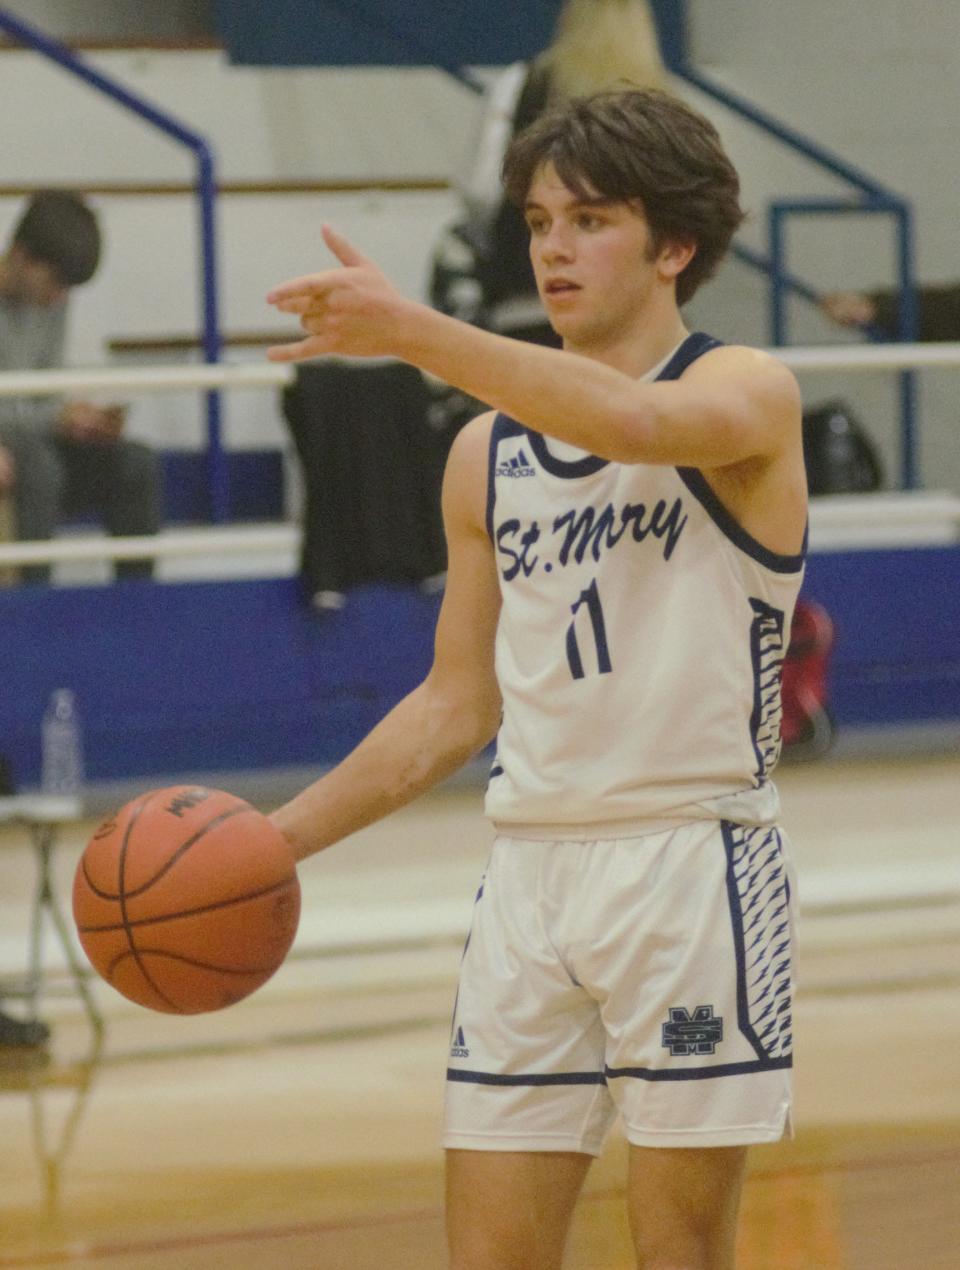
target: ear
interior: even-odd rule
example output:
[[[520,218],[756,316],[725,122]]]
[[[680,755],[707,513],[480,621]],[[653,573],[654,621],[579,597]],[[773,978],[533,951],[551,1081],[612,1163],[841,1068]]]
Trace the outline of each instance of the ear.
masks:
[[[664,281],[675,281],[691,261],[696,253],[697,245],[695,241],[691,239],[680,241],[669,241],[664,244],[657,257],[657,268]]]

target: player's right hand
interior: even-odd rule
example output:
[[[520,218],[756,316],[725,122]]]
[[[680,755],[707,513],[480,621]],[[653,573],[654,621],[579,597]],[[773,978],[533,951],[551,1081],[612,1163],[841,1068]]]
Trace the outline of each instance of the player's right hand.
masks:
[[[388,356],[393,354],[397,336],[402,328],[402,313],[407,303],[379,267],[328,226],[323,226],[324,242],[339,262],[340,267],[288,280],[270,291],[266,300],[281,312],[297,315],[308,337],[290,344],[273,346],[267,350],[268,359],[279,362],[291,362],[328,354],[356,356]]]

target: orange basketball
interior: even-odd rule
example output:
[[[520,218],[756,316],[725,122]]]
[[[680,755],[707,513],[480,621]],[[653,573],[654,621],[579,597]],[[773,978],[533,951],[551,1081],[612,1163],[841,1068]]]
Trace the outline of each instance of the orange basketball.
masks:
[[[84,850],[74,879],[73,910],[81,944],[97,972],[124,996],[153,1010],[184,1014],[214,1011],[239,1001],[263,984],[279,967],[293,943],[300,914],[300,892],[293,854],[285,838],[265,816],[241,799],[226,792],[193,786],[178,786],[149,792],[133,800],[99,826]]]

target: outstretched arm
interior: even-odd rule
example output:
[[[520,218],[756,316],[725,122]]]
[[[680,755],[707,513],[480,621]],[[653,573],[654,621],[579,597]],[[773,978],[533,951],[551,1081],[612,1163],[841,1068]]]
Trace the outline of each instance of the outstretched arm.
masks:
[[[799,396],[793,376],[776,360],[757,350],[724,347],[698,361],[696,371],[670,383],[645,383],[593,359],[516,341],[475,328],[402,297],[379,268],[328,227],[323,237],[342,267],[295,279],[274,289],[267,298],[282,311],[299,315],[308,335],[303,341],[269,350],[272,361],[293,361],[330,353],[364,356],[395,356],[423,369],[543,433],[615,461],[690,465],[708,469],[775,455],[792,441],[799,426]]]
[[[385,717],[345,760],[270,816],[290,842],[298,860],[319,851],[410,802],[462,766],[492,739],[500,723],[501,701],[494,674],[494,640],[500,604],[492,547],[485,529],[486,448],[490,429],[490,419],[480,419],[463,429],[452,448],[444,483],[443,502],[448,548],[447,584],[437,630],[433,665],[426,679]]]

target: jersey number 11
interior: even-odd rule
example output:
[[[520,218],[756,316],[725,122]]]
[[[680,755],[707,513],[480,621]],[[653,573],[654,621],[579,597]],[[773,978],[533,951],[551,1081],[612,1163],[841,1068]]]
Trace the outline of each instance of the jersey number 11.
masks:
[[[596,579],[582,592],[571,608],[574,617],[568,628],[566,636],[566,651],[571,673],[574,679],[583,679],[585,674],[575,627],[576,615],[581,606],[586,605],[596,648],[599,674],[610,673],[612,668],[607,642],[606,629]]]

